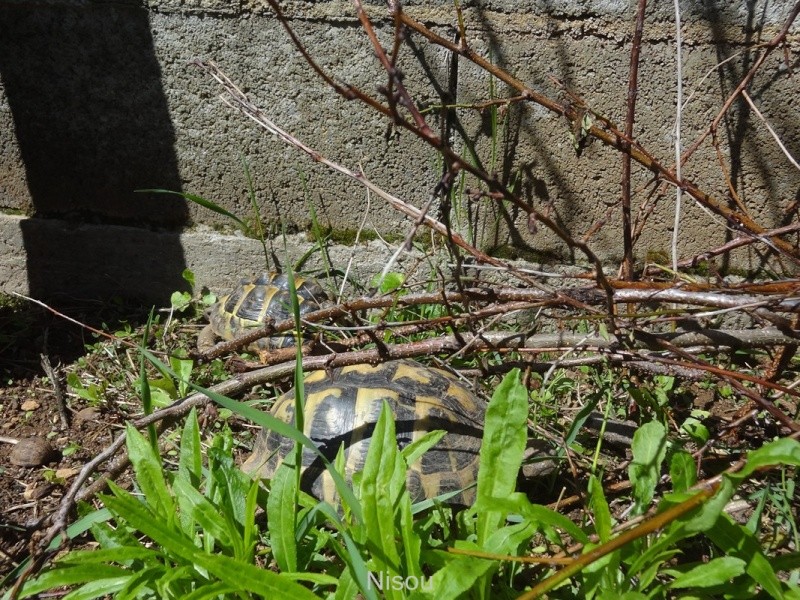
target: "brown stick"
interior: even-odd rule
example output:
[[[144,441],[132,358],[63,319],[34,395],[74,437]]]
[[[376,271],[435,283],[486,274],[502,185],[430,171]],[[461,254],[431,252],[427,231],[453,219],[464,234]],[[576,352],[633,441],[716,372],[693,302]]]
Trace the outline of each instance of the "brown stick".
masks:
[[[647,0],[639,0],[637,11],[635,28],[632,43],[629,72],[629,77],[626,107],[625,133],[626,139],[632,139],[635,114],[636,99],[638,94],[638,69]],[[631,225],[631,166],[630,145],[625,141],[627,151],[622,154],[622,200],[623,258],[621,278],[625,280],[631,279],[633,275],[633,251]]]

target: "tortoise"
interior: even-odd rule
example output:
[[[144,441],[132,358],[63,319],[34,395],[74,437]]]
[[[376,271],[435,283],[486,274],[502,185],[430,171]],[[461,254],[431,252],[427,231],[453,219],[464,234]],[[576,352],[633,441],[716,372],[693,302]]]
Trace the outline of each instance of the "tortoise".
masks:
[[[304,431],[331,463],[343,444],[346,459],[345,478],[350,481],[354,473],[363,469],[371,436],[385,400],[393,411],[398,445],[401,449],[430,431],[440,429],[448,431],[444,437],[408,469],[407,487],[413,503],[450,492],[458,492],[446,501],[454,505],[470,506],[474,499],[485,413],[485,404],[454,376],[443,370],[427,367],[411,360],[395,360],[375,366],[364,364],[311,372],[303,378],[306,393]],[[293,441],[272,431],[262,430],[258,436],[252,453],[242,466],[243,470],[255,477],[269,479],[293,448]],[[335,486],[321,459],[309,449],[303,448],[301,488],[320,499],[337,504]],[[294,412],[294,389],[276,399],[270,414],[285,422],[292,423]]]
[[[209,324],[200,332],[197,344],[201,351],[208,349],[220,338],[229,341],[244,333],[251,328],[259,328],[264,326],[269,317],[277,323],[291,317],[291,300],[288,277],[285,273],[272,272],[262,274],[254,278],[242,279],[233,291],[219,299],[208,311]],[[295,275],[295,283],[301,316],[319,309],[328,301],[328,296],[316,280]],[[247,350],[255,352],[288,347],[294,344],[294,332],[288,332],[283,334],[262,338],[248,346]]]

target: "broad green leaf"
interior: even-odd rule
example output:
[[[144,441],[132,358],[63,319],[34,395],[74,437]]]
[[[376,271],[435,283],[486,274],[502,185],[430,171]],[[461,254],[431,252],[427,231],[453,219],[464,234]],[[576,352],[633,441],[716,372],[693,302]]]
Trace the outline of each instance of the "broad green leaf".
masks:
[[[112,596],[119,590],[123,588],[130,578],[130,576],[126,577],[112,578],[106,578],[88,582],[79,588],[62,597],[62,600],[90,600],[97,598]]]
[[[519,379],[519,369],[513,369],[504,378],[494,393],[486,411],[485,426],[480,454],[480,467],[477,484],[477,499],[475,509],[478,514],[478,544],[482,545],[505,519],[506,515],[495,509],[490,499],[507,497],[515,491],[518,473],[522,462],[527,436],[528,392]]]
[[[72,564],[80,564],[121,563],[136,560],[142,560],[144,561],[162,558],[162,553],[155,549],[138,546],[126,546],[114,548],[104,548],[93,550],[73,550],[65,554],[57,560],[57,565]]]
[[[195,284],[195,275],[193,271],[189,268],[185,268],[181,273],[181,277],[188,283],[191,288],[194,288]]]
[[[567,517],[547,507],[531,503],[525,494],[519,493],[514,493],[505,498],[493,498],[486,500],[493,504],[500,513],[507,514],[516,514],[536,526],[537,530],[542,532],[554,543],[561,543],[560,537],[555,533],[555,529],[560,529],[579,542],[585,544],[589,542],[587,534]]]
[[[486,542],[484,547],[486,551],[491,553],[517,556],[523,547],[528,544],[537,530],[533,523],[526,521],[505,526],[495,531]]]
[[[259,533],[259,529],[255,521],[255,517],[258,504],[258,498],[260,486],[258,481],[252,481],[246,497],[242,539],[243,555],[236,557],[246,562],[252,563],[254,559],[255,549],[258,539]]]
[[[176,479],[172,485],[181,511],[187,513],[202,529],[205,535],[211,535],[226,548],[231,548],[233,542],[232,538],[238,534],[230,531],[224,515],[220,513],[219,508],[215,506],[189,483],[184,479]]]
[[[192,408],[184,424],[181,436],[178,471],[178,477],[184,478],[188,482],[197,487],[201,481],[202,475],[202,453],[196,409]]]
[[[675,575],[675,579],[667,586],[672,589],[681,588],[707,588],[725,584],[745,572],[746,562],[738,558],[730,556],[724,556],[699,565],[685,572],[678,572],[668,569],[667,574]]]
[[[300,581],[333,587],[337,584],[338,578],[324,573],[314,572],[298,572],[296,573],[283,573],[282,575],[287,579],[294,581]]]
[[[21,597],[25,598],[43,591],[63,586],[67,586],[100,580],[108,580],[123,581],[122,585],[133,573],[123,568],[116,566],[100,564],[57,567],[41,573],[34,579],[25,583],[22,589]]]
[[[405,281],[405,277],[402,273],[390,272],[381,277],[381,274],[377,274],[370,280],[370,288],[377,288],[381,294],[387,294],[401,287]]]
[[[170,364],[174,372],[178,374],[178,395],[182,397],[188,394],[189,389],[185,382],[191,378],[192,371],[194,364],[194,360],[174,356],[170,356],[169,359]]]
[[[271,480],[271,485],[266,507],[272,552],[280,571],[285,573],[297,571],[296,513],[297,509],[297,481],[294,455],[290,453],[278,468]]]
[[[666,454],[666,432],[663,425],[655,421],[651,421],[638,428],[635,433],[632,445],[633,460],[629,468],[629,476],[633,486],[633,493],[636,503],[636,512],[641,513],[646,509],[654,497],[655,491],[661,472],[661,466]]]
[[[244,521],[246,498],[251,485],[252,479],[237,467],[231,455],[233,443],[229,430],[225,429],[220,433],[215,435],[207,452],[211,485],[207,487],[206,495],[216,504],[222,507],[224,514],[240,524]]]
[[[422,541],[414,526],[414,521],[410,496],[408,490],[404,490],[398,504],[398,511],[400,518],[400,532],[403,544],[403,557],[406,575],[419,579],[422,575],[422,566],[420,558]]]
[[[447,432],[443,430],[432,430],[410,443],[402,449],[401,453],[407,465],[411,466],[426,452],[435,445],[445,436]]]
[[[681,426],[681,430],[691,437],[694,442],[701,445],[708,441],[710,433],[707,427],[699,420],[693,417],[690,417],[685,420]]]
[[[690,453],[681,450],[674,453],[670,460],[670,475],[672,482],[674,492],[685,492],[696,483],[696,464]]]
[[[126,425],[126,443],[130,460],[133,467],[138,485],[144,494],[147,502],[153,508],[157,515],[166,521],[171,523],[175,515],[175,510],[173,498],[168,488],[164,477],[161,458],[156,452],[153,447],[130,423]]]
[[[589,498],[589,502],[595,522],[595,528],[601,542],[605,543],[610,540],[612,532],[612,519],[608,504],[604,494],[601,480],[593,474],[590,477],[588,488]]]
[[[729,556],[738,558],[746,563],[746,573],[763,587],[765,591],[774,598],[780,598],[782,594],[781,585],[769,560],[763,553],[760,544],[753,534],[743,527],[733,522],[731,518],[720,509],[719,517],[715,525],[706,532],[710,539]]]
[[[474,588],[482,578],[497,568],[497,562],[479,559],[467,556],[461,556],[450,561],[441,569],[434,573],[429,582],[431,591],[423,590],[419,596],[433,600],[456,600]],[[475,545],[457,543],[455,547],[479,550]]]
[[[365,461],[360,488],[360,494],[364,516],[364,524],[370,544],[374,547],[373,556],[377,571],[385,573],[390,576],[403,575],[398,548],[395,540],[396,528],[394,505],[405,487],[405,471],[397,446],[394,423],[389,405],[384,401],[379,418],[375,426]],[[397,591],[390,589],[386,595],[389,598],[401,598]]]
[[[724,475],[737,485],[758,469],[779,464],[790,466],[800,466],[800,442],[790,438],[782,438],[769,443],[756,450],[748,453],[745,466],[739,471],[733,474]]]

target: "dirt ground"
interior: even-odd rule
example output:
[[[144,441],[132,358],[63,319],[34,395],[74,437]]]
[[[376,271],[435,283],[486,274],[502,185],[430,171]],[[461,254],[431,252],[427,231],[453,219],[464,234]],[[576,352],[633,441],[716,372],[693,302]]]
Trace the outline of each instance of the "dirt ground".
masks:
[[[85,463],[106,447],[118,432],[126,417],[125,407],[106,403],[98,406],[68,393],[65,376],[70,366],[86,353],[85,346],[97,342],[91,333],[40,308],[10,299],[0,309],[0,447],[0,578],[15,567],[28,554],[28,545],[41,519],[55,510],[65,490]],[[62,310],[96,327],[120,327],[120,314],[137,324],[144,314],[141,308],[121,306],[71,305]],[[37,453],[23,448],[31,437],[46,442],[52,450],[37,467],[14,464]],[[45,354],[56,374],[63,401],[59,401],[55,385],[45,373],[41,362]],[[61,415],[66,417],[66,428]]]

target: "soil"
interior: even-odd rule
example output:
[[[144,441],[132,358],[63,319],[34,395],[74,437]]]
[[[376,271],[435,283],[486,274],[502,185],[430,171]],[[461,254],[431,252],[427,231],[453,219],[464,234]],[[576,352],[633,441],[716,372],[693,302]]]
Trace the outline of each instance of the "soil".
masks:
[[[0,460],[0,579],[28,556],[28,546],[42,519],[56,509],[64,492],[85,463],[106,447],[128,416],[124,406],[109,402],[97,406],[67,393],[65,377],[77,360],[86,353],[86,345],[98,342],[90,332],[39,307],[5,298],[0,306]],[[143,309],[114,303],[77,305],[59,306],[59,310],[94,327],[116,329],[127,323],[137,326],[146,314]],[[23,466],[13,463],[14,442],[34,437],[46,440],[55,451],[40,466]],[[57,376],[62,399],[42,366],[42,355],[47,357]]]

